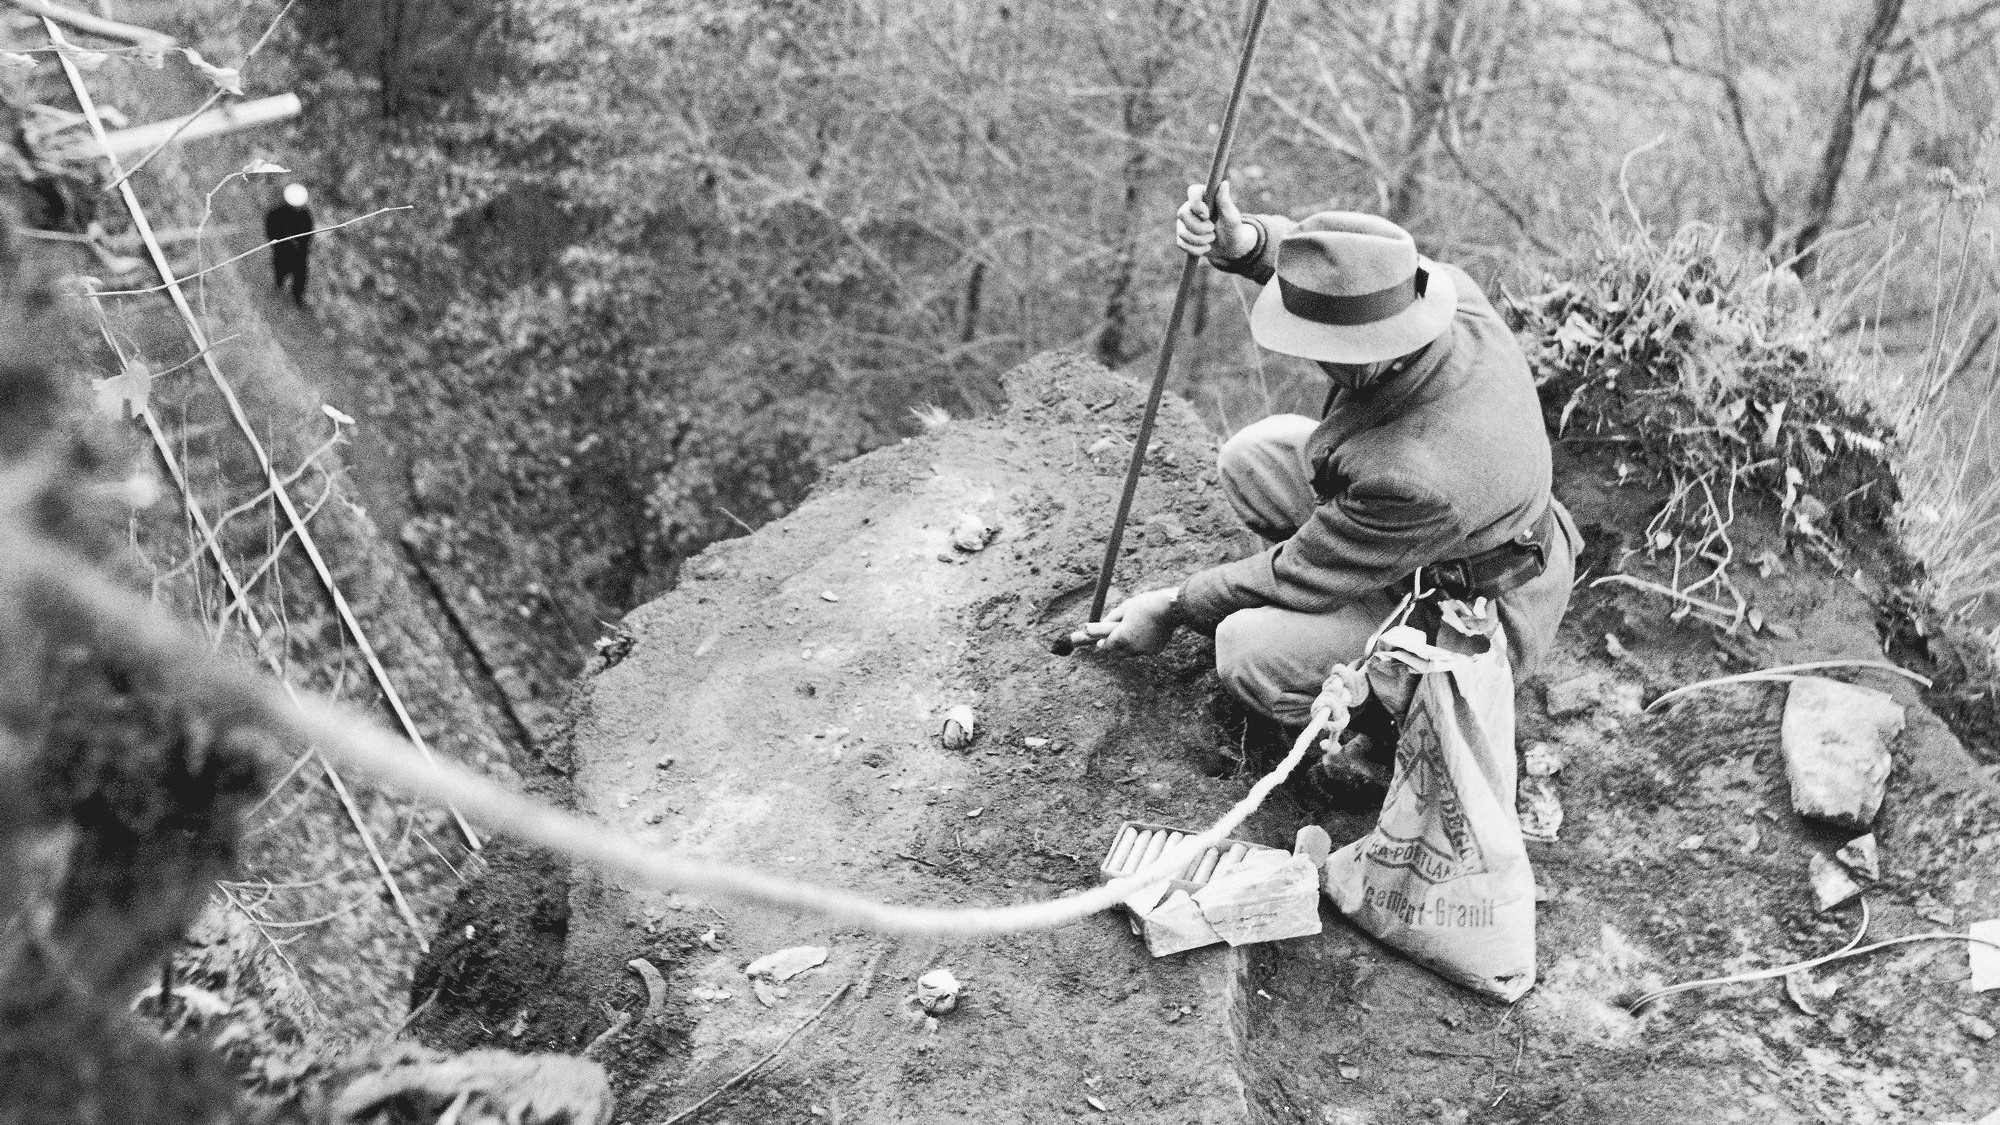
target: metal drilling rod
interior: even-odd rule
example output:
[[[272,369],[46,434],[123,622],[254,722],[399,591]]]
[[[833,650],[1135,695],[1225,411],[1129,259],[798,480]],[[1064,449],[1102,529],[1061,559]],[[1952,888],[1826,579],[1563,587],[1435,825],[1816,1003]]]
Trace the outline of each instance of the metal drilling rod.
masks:
[[[1124,533],[1150,440],[1189,296],[1201,262],[1198,257],[1185,256],[1170,317],[1160,348],[1149,395],[1142,417],[1119,504],[1100,569],[1088,621],[1101,621]],[[1216,219],[1216,200],[1226,173],[1242,99],[1270,0],[1255,0],[1221,129],[1209,169],[1204,198],[1211,220]]]

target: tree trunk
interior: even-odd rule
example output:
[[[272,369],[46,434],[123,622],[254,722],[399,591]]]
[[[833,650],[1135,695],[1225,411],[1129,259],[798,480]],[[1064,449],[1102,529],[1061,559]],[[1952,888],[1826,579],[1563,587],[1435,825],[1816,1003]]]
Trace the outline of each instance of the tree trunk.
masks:
[[[1128,336],[1138,255],[1136,242],[1140,236],[1142,190],[1149,162],[1144,140],[1157,126],[1161,117],[1151,103],[1151,90],[1156,71],[1150,63],[1145,68],[1146,79],[1140,90],[1127,96],[1123,120],[1129,143],[1123,167],[1122,219],[1118,246],[1114,256],[1103,325],[1094,344],[1097,359],[1107,367],[1117,369],[1130,359]]]
[[[1449,106],[1450,86],[1456,59],[1457,35],[1466,15],[1467,0],[1435,0],[1421,63],[1413,85],[1411,134],[1406,141],[1404,163],[1388,193],[1388,219],[1405,224],[1420,205],[1427,166],[1426,153]]]
[[[1827,129],[1827,140],[1805,199],[1801,223],[1790,244],[1797,259],[1796,271],[1803,277],[1811,274],[1816,264],[1814,246],[1830,223],[1836,196],[1852,146],[1860,114],[1872,97],[1872,83],[1875,64],[1899,22],[1905,0],[1872,0],[1872,20],[1850,64],[1839,105]]]

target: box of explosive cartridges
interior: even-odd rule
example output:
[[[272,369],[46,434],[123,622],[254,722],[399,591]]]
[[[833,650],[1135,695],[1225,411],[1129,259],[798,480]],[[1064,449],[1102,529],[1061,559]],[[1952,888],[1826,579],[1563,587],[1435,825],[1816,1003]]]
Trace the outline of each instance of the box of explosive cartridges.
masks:
[[[1262,845],[1226,838],[1189,859],[1171,879],[1142,888],[1124,901],[1136,934],[1142,935],[1156,958],[1224,941],[1236,945],[1320,933],[1318,911],[1319,871],[1311,859]],[[1100,866],[1101,873],[1112,879],[1133,875],[1153,864],[1196,833],[1164,825],[1125,820]]]

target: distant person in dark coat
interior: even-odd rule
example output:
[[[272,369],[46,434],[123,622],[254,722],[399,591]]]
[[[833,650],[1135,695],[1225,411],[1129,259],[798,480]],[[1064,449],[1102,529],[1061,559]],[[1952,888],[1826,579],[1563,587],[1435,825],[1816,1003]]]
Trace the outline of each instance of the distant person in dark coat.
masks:
[[[314,219],[308,204],[308,191],[303,185],[294,183],[285,188],[283,201],[267,211],[264,223],[266,238],[273,241],[274,288],[282,289],[289,279],[294,302],[302,307],[307,283],[310,248]]]
[[[1551,454],[1534,383],[1521,349],[1486,297],[1462,270],[1421,257],[1409,233],[1385,218],[1350,212],[1322,212],[1301,220],[1239,213],[1225,184],[1212,217],[1196,184],[1178,215],[1177,242],[1184,251],[1264,285],[1249,322],[1255,341],[1271,350],[1316,361],[1331,380],[1321,418],[1281,413],[1241,428],[1221,449],[1218,481],[1241,519],[1269,545],[1256,555],[1196,572],[1177,586],[1138,593],[1073,639],[1112,655],[1156,652],[1179,625],[1214,633],[1219,678],[1245,704],[1295,730],[1305,725],[1331,665],[1353,661],[1420,571],[1423,584],[1467,600],[1483,594],[1496,602],[1516,675],[1532,670],[1550,650],[1567,603],[1580,536],[1551,491]]]

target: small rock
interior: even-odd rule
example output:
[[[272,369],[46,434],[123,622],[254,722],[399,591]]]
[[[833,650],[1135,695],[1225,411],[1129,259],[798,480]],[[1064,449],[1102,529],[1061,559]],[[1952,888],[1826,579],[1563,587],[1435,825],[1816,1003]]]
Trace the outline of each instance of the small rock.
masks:
[[[1528,746],[1523,755],[1523,770],[1529,777],[1549,777],[1560,771],[1565,763],[1558,750],[1548,742],[1534,742]]]
[[[1843,867],[1823,855],[1814,853],[1809,862],[1809,874],[1819,910],[1824,912],[1861,894],[1862,888]]]
[[[961,516],[951,533],[951,545],[955,550],[969,554],[979,552],[991,543],[998,533],[998,528],[989,527],[978,515],[967,513]]]
[[[1781,724],[1781,740],[1795,808],[1806,816],[1857,829],[1867,829],[1882,803],[1891,766],[1889,743],[1904,727],[1904,709],[1886,693],[1817,677],[1802,677],[1791,684]]]
[[[1039,749],[1046,748],[1050,743],[1050,739],[1039,737],[1027,737],[1023,739],[1023,747],[1030,749]]]
[[[1999,1034],[1991,1023],[1975,1015],[1959,1011],[1955,1016],[1955,1021],[1961,1030],[1967,1035],[1982,1042],[1992,1041]]]
[[[699,939],[700,943],[712,951],[720,952],[722,948],[717,931],[712,928],[700,935]]]
[[[661,758],[655,763],[655,768],[663,771],[671,768],[675,762],[675,758],[670,755]]]
[[[757,1000],[766,1008],[772,1008],[776,1006],[779,1000],[779,991],[767,981],[762,979],[757,979],[752,982],[753,992]]]
[[[1870,881],[1879,881],[1880,875],[1878,846],[1875,836],[1871,833],[1854,839],[1837,851],[1835,857],[1850,870]]]
[[[1706,842],[1705,836],[1701,834],[1693,834],[1681,840],[1677,846],[1678,850],[1687,851],[1693,851],[1702,848]]]
[[[1604,637],[1606,654],[1614,660],[1628,660],[1632,657],[1615,633],[1606,633]]]
[[[1341,1078],[1346,1081],[1355,1081],[1360,1077],[1361,1072],[1360,1068],[1352,1066],[1339,1066],[1338,1073]]]
[[[1545,709],[1551,718],[1565,718],[1584,714],[1599,707],[1604,700],[1605,677],[1595,673],[1588,673],[1557,684],[1544,685]]]
[[[824,601],[831,603],[836,603],[841,601],[841,596],[831,591],[822,591],[819,596]]]

